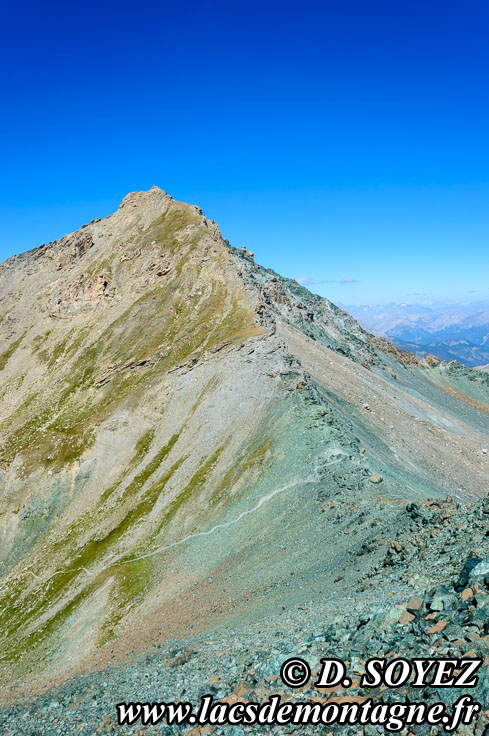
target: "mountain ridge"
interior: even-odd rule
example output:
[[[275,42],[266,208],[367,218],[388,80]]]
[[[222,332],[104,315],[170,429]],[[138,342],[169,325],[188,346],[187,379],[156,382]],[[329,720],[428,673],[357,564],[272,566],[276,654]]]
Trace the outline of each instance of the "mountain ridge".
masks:
[[[489,425],[489,377],[458,365],[419,359],[366,332],[349,314],[294,282],[256,264],[250,252],[227,245],[216,224],[194,206],[177,202],[159,188],[127,195],[116,213],[0,265],[0,390],[2,425],[0,432],[1,534],[0,603],[8,613],[0,625],[1,661],[5,698],[125,659],[131,650],[143,653],[151,644],[207,631],[239,616],[250,621],[319,597],[328,580],[350,560],[352,568],[336,584],[338,600],[351,588],[376,579],[385,550],[369,523],[404,533],[403,503],[453,495],[474,500],[483,495]],[[320,509],[343,508],[341,537]],[[349,537],[349,524],[359,524],[358,535]]]

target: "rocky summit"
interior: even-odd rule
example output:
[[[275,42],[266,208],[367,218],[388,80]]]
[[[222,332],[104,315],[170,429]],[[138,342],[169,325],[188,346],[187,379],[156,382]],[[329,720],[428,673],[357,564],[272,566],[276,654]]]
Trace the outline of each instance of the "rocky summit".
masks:
[[[234,248],[198,207],[179,202],[156,187],[127,195],[116,213],[0,264],[0,731],[1,735],[177,733],[178,726],[117,726],[116,702],[191,701],[211,692],[217,699],[263,701],[272,693],[283,692],[292,699],[366,697],[355,678],[350,689],[319,693],[310,684],[298,692],[285,688],[279,678],[281,664],[291,656],[303,657],[316,671],[321,657],[340,656],[359,678],[369,657],[478,656],[489,662],[489,374],[429,357],[420,359],[369,333],[344,311],[294,282],[256,264],[250,250]],[[318,726],[215,726],[203,730],[188,726],[187,733],[318,733]],[[368,697],[420,699],[408,690],[372,689]],[[456,700],[460,693],[439,687],[424,694],[427,701]],[[475,693],[487,708],[489,679],[484,668]],[[489,713],[483,713],[464,733],[486,733]],[[430,725],[419,725],[412,732],[439,733]],[[341,726],[339,733],[363,733],[357,727]]]

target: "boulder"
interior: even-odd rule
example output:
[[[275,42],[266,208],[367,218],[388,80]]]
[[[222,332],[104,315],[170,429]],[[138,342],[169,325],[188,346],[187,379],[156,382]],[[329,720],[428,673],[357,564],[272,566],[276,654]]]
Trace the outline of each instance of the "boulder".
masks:
[[[370,482],[374,484],[380,484],[383,480],[383,476],[377,473],[375,473],[370,476]]]
[[[480,557],[469,555],[466,560],[463,567],[458,579],[457,583],[455,584],[455,588],[458,592],[462,592],[467,586],[471,573],[482,560]]]

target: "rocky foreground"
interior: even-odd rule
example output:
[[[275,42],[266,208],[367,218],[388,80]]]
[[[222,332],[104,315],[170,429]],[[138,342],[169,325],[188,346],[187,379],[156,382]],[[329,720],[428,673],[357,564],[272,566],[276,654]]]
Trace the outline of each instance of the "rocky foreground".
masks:
[[[202,696],[210,695],[219,702],[264,702],[277,693],[288,702],[363,702],[368,698],[385,702],[414,701],[454,703],[462,692],[469,692],[474,700],[482,704],[483,711],[473,727],[461,727],[461,732],[483,734],[489,725],[488,695],[489,691],[489,556],[481,558],[476,555],[489,551],[483,516],[489,514],[487,503],[482,501],[470,512],[448,506],[461,528],[471,523],[481,545],[466,560],[457,577],[448,578],[444,584],[417,593],[388,607],[379,603],[379,592],[387,599],[402,598],[411,586],[405,585],[389,592],[381,584],[375,595],[362,593],[355,598],[344,598],[338,606],[324,604],[318,608],[306,605],[251,625],[233,624],[236,628],[156,646],[144,658],[122,667],[110,668],[95,675],[80,676],[29,703],[24,701],[0,714],[5,734],[39,734],[78,733],[109,734],[117,732],[144,734],[181,732],[181,726],[117,726],[114,705],[121,700],[140,702],[171,702],[177,693],[181,700],[199,703]],[[359,688],[359,679],[365,672],[365,662],[372,657],[482,658],[483,662],[476,688],[462,690],[440,687],[424,688],[422,693],[408,685],[394,690],[384,687]],[[353,677],[351,687],[315,688],[312,682],[296,691],[283,686],[279,674],[282,663],[291,656],[299,656],[309,663],[314,674],[319,671],[321,657],[337,657],[347,662]],[[187,733],[294,733],[318,733],[318,726],[219,727],[186,728]],[[441,553],[440,560],[445,576],[457,566],[451,555]],[[414,728],[416,733],[438,733],[432,726],[422,725]],[[391,550],[399,545],[388,546],[384,564],[391,568]],[[447,508],[436,504],[441,509],[437,521],[446,521]],[[358,733],[358,728],[342,726],[341,733]],[[367,734],[378,733],[372,725],[361,730]],[[394,575],[387,573],[384,577],[392,582]],[[332,729],[324,727],[321,732],[328,733]]]

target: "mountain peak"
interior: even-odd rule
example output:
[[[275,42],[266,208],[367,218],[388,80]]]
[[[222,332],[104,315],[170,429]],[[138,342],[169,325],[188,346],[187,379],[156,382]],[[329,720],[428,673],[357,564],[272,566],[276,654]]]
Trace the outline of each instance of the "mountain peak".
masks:
[[[434,496],[478,497],[488,484],[486,452],[489,423],[489,378],[455,365],[429,365],[364,331],[350,315],[296,283],[256,264],[249,251],[230,246],[198,207],[177,201],[157,187],[126,195],[118,211],[0,267],[0,611],[0,665],[3,683],[23,682],[30,688],[36,672],[43,688],[48,674],[56,678],[68,661],[75,671],[100,661],[121,661],[129,650],[141,651],[158,641],[221,623],[239,611],[257,617],[276,600],[296,611],[305,599],[319,604],[336,576],[335,590],[348,596],[382,560],[394,521],[406,554],[416,554],[406,503]],[[437,555],[430,536],[426,554]]]
[[[130,206],[144,206],[156,201],[166,201],[174,199],[158,186],[154,185],[149,190],[133,191],[128,193],[122,200],[119,206],[119,209]]]

